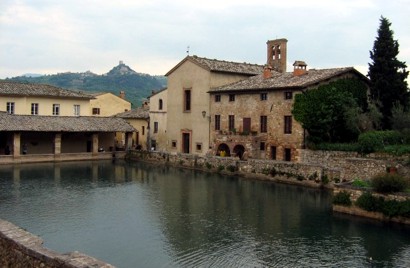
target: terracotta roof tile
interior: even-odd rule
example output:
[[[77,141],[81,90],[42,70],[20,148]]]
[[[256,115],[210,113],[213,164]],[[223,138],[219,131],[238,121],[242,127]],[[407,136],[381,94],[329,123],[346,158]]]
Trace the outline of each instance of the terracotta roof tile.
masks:
[[[133,132],[136,130],[121,118],[109,117],[93,117],[89,116],[85,117],[55,116],[19,115],[10,115],[4,112],[0,112],[0,131],[19,131],[62,132]]]
[[[138,108],[118,114],[113,117],[117,117],[122,118],[141,119],[148,119],[149,117],[149,107],[138,107]]]
[[[223,86],[211,89],[209,92],[213,93],[218,92],[234,91],[251,90],[265,90],[272,89],[295,88],[304,88],[326,80],[334,77],[340,75],[350,72],[354,72],[364,77],[363,75],[362,75],[352,67],[345,67],[343,68],[321,69],[310,69],[306,74],[298,76],[294,76],[293,72],[281,73],[274,72],[271,78],[265,79],[262,74],[255,76],[249,78],[238,82]]]
[[[79,91],[72,90],[68,90],[56,87],[50,85],[29,83],[15,82],[4,81],[0,81],[0,95],[21,96],[34,96],[55,97],[72,98],[91,99],[95,98],[89,94]]]

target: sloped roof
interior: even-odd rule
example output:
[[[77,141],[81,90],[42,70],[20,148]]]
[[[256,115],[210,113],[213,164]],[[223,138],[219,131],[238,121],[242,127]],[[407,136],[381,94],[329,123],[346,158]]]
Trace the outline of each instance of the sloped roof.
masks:
[[[0,95],[19,96],[31,96],[48,97],[69,98],[92,99],[95,97],[80,91],[68,90],[49,85],[42,84],[26,83],[18,82],[0,81]]]
[[[181,65],[186,61],[190,61],[194,63],[211,72],[217,72],[232,73],[248,75],[256,75],[262,73],[264,66],[255,64],[226,61],[211,59],[201,57],[195,56],[188,56],[186,57],[165,75],[167,76],[177,69]]]
[[[154,96],[168,89],[169,88],[165,87],[156,91],[152,91],[152,93],[149,97],[148,95],[148,99],[149,99]]]
[[[55,132],[132,132],[137,131],[122,118],[108,117],[95,117],[89,116],[83,117],[61,116],[49,116],[27,115],[11,115],[4,112],[0,112],[0,131],[22,131]]]
[[[127,111],[113,116],[116,117],[126,119],[148,119],[149,117],[149,107],[138,107],[138,108]]]
[[[227,85],[211,89],[209,92],[213,93],[218,92],[236,91],[253,90],[285,89],[286,88],[305,88],[350,72],[354,73],[360,77],[367,80],[368,79],[352,67],[346,67],[342,68],[322,69],[310,69],[306,74],[294,77],[293,72],[281,73],[273,72],[271,78],[264,78],[262,74],[237,82]]]

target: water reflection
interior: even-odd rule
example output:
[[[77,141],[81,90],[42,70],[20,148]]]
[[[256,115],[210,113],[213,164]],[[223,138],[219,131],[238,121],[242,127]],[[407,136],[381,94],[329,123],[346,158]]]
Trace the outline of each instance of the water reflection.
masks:
[[[63,252],[79,250],[121,267],[195,267],[199,266],[212,267],[371,267],[410,267],[410,232],[408,227],[385,224],[339,215],[332,215],[330,193],[317,190],[257,181],[253,181],[163,166],[120,162],[114,164],[110,162],[82,162],[70,163],[0,166],[0,216],[11,221],[41,236],[45,241],[46,246]],[[368,262],[371,255],[373,262]]]

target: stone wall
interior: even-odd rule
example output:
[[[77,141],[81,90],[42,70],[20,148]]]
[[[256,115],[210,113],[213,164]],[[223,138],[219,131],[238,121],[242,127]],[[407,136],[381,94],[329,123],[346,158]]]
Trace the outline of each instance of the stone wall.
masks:
[[[63,268],[83,268],[88,267],[115,268],[113,266],[81,253],[77,252],[73,252],[65,254],[60,254],[43,247],[43,241],[38,237],[24,230],[9,222],[0,219],[0,267],[18,267],[27,268],[31,267],[35,268],[39,267],[44,268],[52,268],[56,267]]]

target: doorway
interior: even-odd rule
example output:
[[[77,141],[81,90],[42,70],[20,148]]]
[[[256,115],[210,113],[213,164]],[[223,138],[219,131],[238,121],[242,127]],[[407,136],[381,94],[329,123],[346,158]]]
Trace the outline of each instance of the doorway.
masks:
[[[183,153],[185,153],[189,154],[190,152],[190,133],[182,133],[182,147]]]

